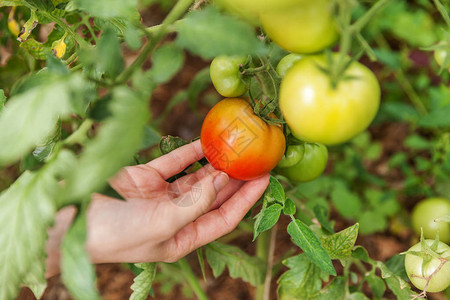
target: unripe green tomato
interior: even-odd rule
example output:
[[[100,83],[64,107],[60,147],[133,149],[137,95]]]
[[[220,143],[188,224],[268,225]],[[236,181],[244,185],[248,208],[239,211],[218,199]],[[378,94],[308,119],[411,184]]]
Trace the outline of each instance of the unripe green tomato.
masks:
[[[424,266],[422,257],[412,254],[406,254],[405,259],[405,269],[409,278],[414,286],[421,290],[425,289],[426,280],[416,276],[427,277],[434,273],[441,263],[441,262],[438,258],[434,258]],[[433,275],[426,290],[428,292],[440,292],[447,288],[450,284],[450,262],[446,262],[438,272]],[[450,247],[443,242],[439,242],[436,252],[442,257],[450,259]],[[421,244],[420,242],[411,247],[408,251],[421,251]],[[424,240],[430,247],[434,241],[434,240]]]
[[[309,2],[311,0],[213,0],[218,4],[233,13],[236,13],[243,16],[248,15],[257,15],[262,12],[278,10],[300,5],[300,4]]]
[[[304,154],[305,150],[304,145],[292,145],[288,146],[286,151],[282,158],[278,164],[278,167],[283,168],[285,168],[290,167],[296,164],[303,159]]]
[[[237,97],[243,95],[247,90],[247,86],[243,80],[241,74],[239,70],[240,66],[246,62],[247,57],[235,56],[228,56],[222,55],[213,59],[213,60],[210,66],[210,75],[212,82],[218,93],[225,97]]]
[[[423,233],[425,238],[431,239],[435,238],[437,232],[439,231],[439,238],[442,242],[446,243],[450,242],[450,223],[446,222],[434,222],[434,220],[439,218],[445,215],[450,212],[450,200],[443,198],[428,198],[418,203],[414,208],[412,212],[412,224],[415,231],[417,235],[421,235],[421,228],[423,228]]]
[[[436,49],[434,52],[434,58],[437,63],[439,66],[443,66],[446,58],[449,54],[448,50],[444,48],[440,49]],[[448,67],[450,70],[450,62],[448,65],[447,65],[443,67]],[[441,45],[444,43],[440,43]]]
[[[328,150],[324,145],[320,144],[312,144],[306,143],[303,144],[304,150],[303,158],[297,163],[289,167],[282,168],[279,164],[277,169],[278,173],[285,176],[293,181],[300,182],[305,182],[314,180],[322,174],[327,164],[328,158]]]
[[[276,68],[276,70],[278,74],[280,77],[284,77],[289,69],[298,61],[304,57],[303,55],[291,53],[282,58],[279,62]]]
[[[338,39],[337,28],[331,9],[331,0],[316,0],[314,1],[305,1],[284,9],[265,11],[260,14],[260,20],[264,30],[271,39],[282,48],[293,53],[314,53],[320,51],[334,43]]]

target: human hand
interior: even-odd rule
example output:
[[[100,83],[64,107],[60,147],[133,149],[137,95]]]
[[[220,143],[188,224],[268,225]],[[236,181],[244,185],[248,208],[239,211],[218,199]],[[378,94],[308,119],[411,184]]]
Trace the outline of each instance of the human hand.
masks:
[[[208,165],[171,183],[164,181],[185,169],[189,165],[203,157],[200,141],[196,141],[173,151],[146,164],[124,168],[109,183],[126,201],[119,200],[100,194],[94,194],[87,215],[87,237],[86,248],[93,263],[128,262],[152,262],[157,261],[174,262],[196,249],[232,231],[261,196],[269,183],[269,175],[247,182],[231,179],[224,173],[216,170]],[[50,231],[50,241],[52,237],[52,231]]]

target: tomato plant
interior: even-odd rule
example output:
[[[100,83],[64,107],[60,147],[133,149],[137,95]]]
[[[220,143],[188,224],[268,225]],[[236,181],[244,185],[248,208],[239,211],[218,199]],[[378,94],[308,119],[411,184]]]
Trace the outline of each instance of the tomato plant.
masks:
[[[435,250],[427,249],[435,254],[433,256],[427,253],[422,245],[421,241],[410,248],[407,253],[405,259],[405,266],[407,274],[411,281],[418,289],[430,292],[438,292],[447,288],[450,284],[450,263],[448,262],[450,258],[450,247],[443,242],[439,242]],[[426,248],[433,248],[432,243],[433,245],[434,240],[425,240],[423,241],[428,247]]]
[[[330,78],[320,67],[327,68],[326,58],[322,56],[304,57],[290,69],[282,81],[280,89],[280,108],[286,121],[295,137],[307,141],[321,143],[328,145],[343,143],[365,130],[375,117],[379,106],[380,98],[380,89],[377,79],[368,68],[357,62],[352,62],[344,74],[345,79],[340,80],[334,88]]]
[[[270,38],[281,47],[291,52],[298,53],[312,53],[320,51],[329,46],[336,41],[338,36],[335,22],[331,10],[331,2],[328,0],[319,0],[317,1],[310,1],[300,2],[294,6],[291,6],[284,9],[266,11],[260,14],[261,23],[265,31]]]
[[[302,145],[292,145],[288,146],[287,152],[278,165],[277,171],[281,174],[289,178],[290,180],[298,182],[305,182],[314,180],[324,172],[328,159],[328,150],[323,144],[314,144],[306,143]]]
[[[245,180],[249,180],[257,178],[271,171],[278,163],[282,157],[285,149],[285,139],[280,125],[268,124],[256,115],[248,101],[240,98],[228,98],[219,102],[212,108],[204,119],[200,136],[202,146],[205,156],[214,168],[224,171],[230,176],[236,179]]]
[[[213,85],[220,94],[225,97],[235,97],[243,95],[247,91],[247,86],[242,77],[240,71],[240,66],[246,62],[246,57],[241,57],[235,56],[231,57],[222,55],[217,57],[212,60],[210,67],[210,74]]]
[[[428,198],[418,203],[414,208],[412,212],[412,223],[416,234],[420,235],[422,229],[425,238],[431,239],[435,238],[437,232],[439,232],[439,238],[442,242],[446,243],[450,242],[450,224],[446,222],[435,222],[435,220],[445,215],[450,212],[450,200],[443,198]]]

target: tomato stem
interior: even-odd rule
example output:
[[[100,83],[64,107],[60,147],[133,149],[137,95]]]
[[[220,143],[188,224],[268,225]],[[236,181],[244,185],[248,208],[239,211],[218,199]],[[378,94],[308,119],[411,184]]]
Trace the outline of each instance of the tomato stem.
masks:
[[[188,263],[187,262],[185,258],[181,258],[177,263],[181,270],[184,276],[193,290],[195,294],[198,298],[200,300],[208,300],[208,298],[206,294],[202,288],[198,280],[196,275],[193,273],[192,269]]]
[[[177,20],[180,16],[184,14],[186,10],[191,4],[193,0],[179,0],[175,5],[163,21],[160,26],[155,31],[154,37],[147,42],[139,55],[133,63],[126,69],[121,73],[117,79],[117,83],[123,83],[127,81],[131,76],[135,70],[142,65],[142,64],[154,50],[158,44],[167,33],[167,28]]]

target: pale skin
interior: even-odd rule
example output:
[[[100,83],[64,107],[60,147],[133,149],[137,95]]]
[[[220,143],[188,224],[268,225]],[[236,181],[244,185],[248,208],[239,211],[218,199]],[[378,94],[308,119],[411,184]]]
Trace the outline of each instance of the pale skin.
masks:
[[[183,170],[188,166],[203,157],[200,141],[196,141],[149,162],[150,163],[124,168],[109,183],[126,201],[120,200],[99,194],[94,194],[87,214],[87,235],[86,248],[92,263],[143,262],[174,262],[196,249],[232,231],[261,196],[269,183],[269,175],[247,182],[230,179],[226,173],[215,170],[208,164],[195,172],[185,176],[172,183],[165,182],[167,179]],[[59,272],[60,254],[59,250],[62,237],[69,227],[76,212],[74,207],[67,207],[58,212],[55,225],[49,232],[47,246],[46,277],[51,277]]]

